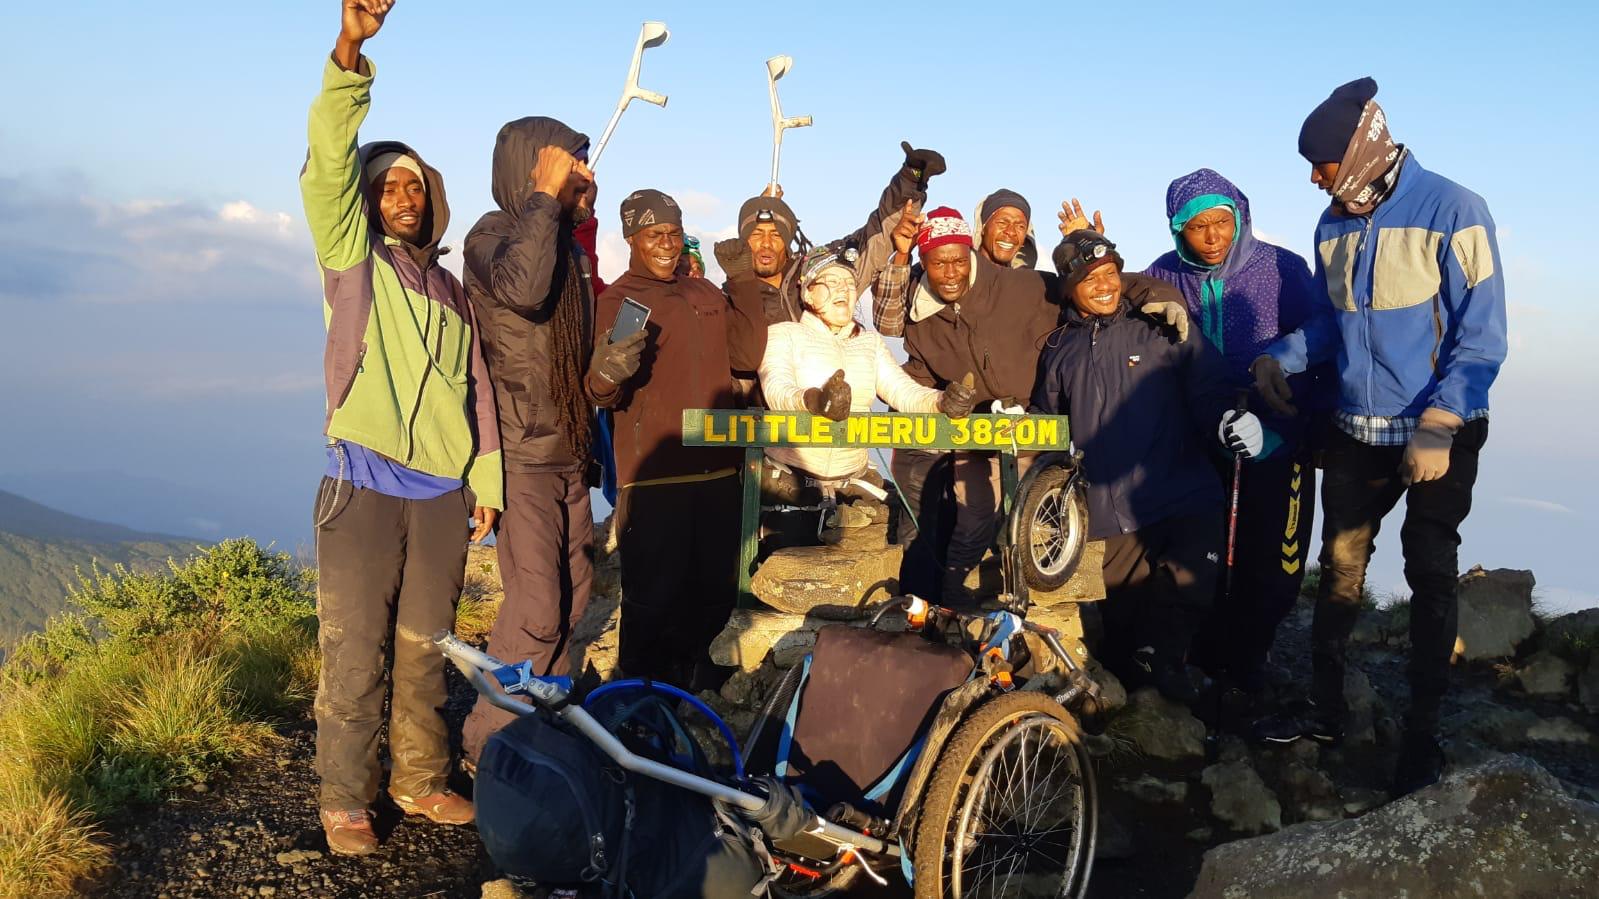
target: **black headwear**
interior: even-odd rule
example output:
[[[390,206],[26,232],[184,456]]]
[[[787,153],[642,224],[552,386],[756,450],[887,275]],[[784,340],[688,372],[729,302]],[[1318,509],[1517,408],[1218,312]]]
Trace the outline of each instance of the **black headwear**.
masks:
[[[1342,161],[1366,104],[1378,93],[1378,84],[1371,77],[1364,77],[1339,86],[1309,114],[1302,126],[1298,140],[1298,152],[1313,165]]]

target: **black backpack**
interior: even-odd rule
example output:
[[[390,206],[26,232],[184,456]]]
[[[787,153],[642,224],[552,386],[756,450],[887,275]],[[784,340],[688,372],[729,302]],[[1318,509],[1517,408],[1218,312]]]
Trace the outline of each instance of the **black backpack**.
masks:
[[[650,899],[732,899],[763,893],[769,867],[756,847],[756,836],[706,797],[621,769],[584,737],[544,713],[523,716],[491,737],[481,756],[475,787],[478,829],[490,858],[509,878],[525,888],[576,889],[581,896]]]

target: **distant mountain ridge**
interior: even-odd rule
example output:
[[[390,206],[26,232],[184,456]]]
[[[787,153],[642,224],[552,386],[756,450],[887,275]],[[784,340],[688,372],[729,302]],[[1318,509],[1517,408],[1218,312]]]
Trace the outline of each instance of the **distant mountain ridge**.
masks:
[[[136,570],[153,568],[173,557],[187,558],[202,541],[173,535],[149,533],[65,513],[10,492],[0,491],[0,646],[11,643],[24,634],[42,626],[48,618],[66,607],[68,594],[82,576],[89,575],[96,566],[105,570],[120,564]]]

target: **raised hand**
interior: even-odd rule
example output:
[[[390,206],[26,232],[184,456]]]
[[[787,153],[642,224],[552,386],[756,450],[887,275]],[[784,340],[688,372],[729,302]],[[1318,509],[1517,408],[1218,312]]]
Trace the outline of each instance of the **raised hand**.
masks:
[[[927,219],[918,209],[914,200],[907,200],[903,207],[899,221],[890,236],[896,253],[901,256],[908,257],[915,243],[918,232]]]
[[[819,414],[836,421],[844,420],[850,412],[851,400],[851,389],[845,378],[845,372],[841,369],[835,372],[820,389],[812,388],[806,390],[803,398],[806,409],[814,414]]]
[[[354,70],[359,61],[361,44],[380,30],[387,15],[397,0],[341,0],[342,15],[340,33],[335,45],[334,59],[345,70]]]
[[[564,189],[571,173],[581,164],[565,149],[552,144],[540,148],[535,165],[529,176],[536,192],[543,193],[551,197],[558,197]]]
[[[1060,222],[1059,229],[1063,237],[1077,230],[1090,229],[1103,234],[1104,228],[1101,214],[1099,210],[1094,211],[1091,224],[1082,206],[1076,197],[1062,203],[1062,210],[1058,215]]]

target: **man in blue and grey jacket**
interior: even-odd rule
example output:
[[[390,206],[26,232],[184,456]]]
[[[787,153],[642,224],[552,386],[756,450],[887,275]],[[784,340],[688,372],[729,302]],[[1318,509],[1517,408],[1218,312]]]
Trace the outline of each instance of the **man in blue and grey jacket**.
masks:
[[[1260,737],[1285,742],[1304,734],[1326,743],[1342,737],[1344,652],[1358,613],[1366,569],[1381,521],[1405,495],[1408,503],[1401,535],[1406,577],[1412,591],[1410,679],[1412,698],[1393,788],[1398,796],[1438,780],[1444,759],[1435,735],[1457,624],[1459,526],[1468,514],[1482,446],[1488,431],[1488,393],[1507,352],[1504,279],[1493,222],[1483,198],[1422,167],[1406,147],[1392,142],[1372,78],[1343,84],[1308,116],[1299,135],[1299,151],[1312,165],[1311,181],[1333,197],[1316,228],[1315,279],[1326,295],[1304,326],[1273,344],[1251,365],[1257,388],[1278,409],[1292,409],[1286,376],[1335,358],[1341,386],[1335,429],[1324,461],[1322,571],[1313,626],[1314,707],[1308,715],[1262,721]]]

